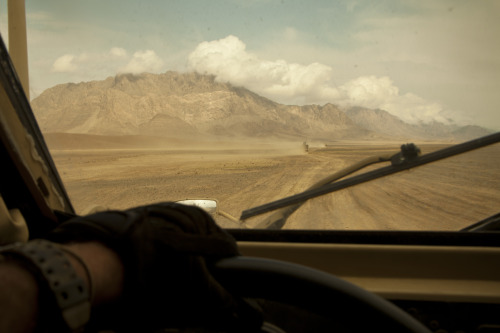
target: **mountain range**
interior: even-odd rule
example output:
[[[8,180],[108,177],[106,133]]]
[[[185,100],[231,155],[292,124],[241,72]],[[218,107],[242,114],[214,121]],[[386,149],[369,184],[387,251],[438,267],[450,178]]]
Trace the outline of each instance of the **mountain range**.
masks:
[[[329,141],[343,139],[367,140],[390,139],[451,140],[460,141],[488,134],[489,130],[476,126],[453,126],[437,123],[413,125],[405,122],[383,110],[353,107],[343,109],[333,104],[300,106],[280,104],[258,95],[245,88],[217,81],[214,76],[195,73],[166,72],[162,74],[122,74],[99,81],[61,84],[48,89],[32,101],[32,107],[41,129],[44,133],[72,133],[102,135],[143,135],[176,138],[191,138],[199,136],[222,137],[274,138]]]

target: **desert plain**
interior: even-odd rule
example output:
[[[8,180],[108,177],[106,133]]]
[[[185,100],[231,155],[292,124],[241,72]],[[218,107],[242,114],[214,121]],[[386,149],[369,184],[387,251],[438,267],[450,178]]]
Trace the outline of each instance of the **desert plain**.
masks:
[[[311,142],[307,153],[299,141],[267,141],[229,140],[218,142],[174,142],[160,143],[155,138],[139,137],[118,138],[95,136],[82,136],[48,133],[46,139],[52,156],[76,212],[82,214],[101,209],[123,209],[156,202],[206,198],[217,199],[219,210],[238,218],[244,210],[304,191],[315,182],[366,157],[399,151],[400,145],[407,142],[375,142],[363,141]],[[370,230],[458,230],[498,212],[500,207],[500,146],[499,144],[406,171],[309,200],[287,220],[284,229]],[[242,222],[235,222],[220,215],[215,218],[221,226],[229,228],[253,228],[264,219],[266,215],[250,218]],[[424,154],[449,146],[449,142],[415,142]],[[383,163],[363,169],[356,174],[388,165]]]

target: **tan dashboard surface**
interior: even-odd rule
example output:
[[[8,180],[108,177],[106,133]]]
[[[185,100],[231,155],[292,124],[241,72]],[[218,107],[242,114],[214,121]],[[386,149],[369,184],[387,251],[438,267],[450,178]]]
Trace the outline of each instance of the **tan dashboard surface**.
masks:
[[[287,261],[315,268],[332,274],[389,299],[410,300],[480,302],[500,302],[500,249],[484,247],[378,245],[285,243],[284,243],[238,242],[242,255]]]

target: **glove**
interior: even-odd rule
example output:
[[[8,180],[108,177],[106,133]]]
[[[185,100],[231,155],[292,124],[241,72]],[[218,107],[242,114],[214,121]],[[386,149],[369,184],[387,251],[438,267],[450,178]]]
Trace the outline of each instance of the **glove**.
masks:
[[[210,327],[227,330],[250,331],[259,328],[261,324],[260,314],[243,301],[232,296],[214,279],[210,272],[211,267],[218,259],[239,255],[236,242],[229,234],[217,226],[211,217],[199,208],[173,203],[162,203],[120,211],[109,211],[71,219],[61,224],[45,238],[60,243],[87,241],[98,241],[113,249],[122,260],[125,271],[124,289],[122,297],[112,312],[106,311],[105,317],[114,322],[111,327],[97,327],[101,329],[113,329],[119,331],[143,331],[161,328],[184,327]],[[101,318],[94,321],[100,323],[94,326],[104,325]]]

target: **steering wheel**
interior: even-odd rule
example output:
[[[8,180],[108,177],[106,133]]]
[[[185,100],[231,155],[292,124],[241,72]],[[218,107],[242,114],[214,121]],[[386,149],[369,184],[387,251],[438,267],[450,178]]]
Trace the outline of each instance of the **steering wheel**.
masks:
[[[216,263],[213,273],[217,280],[230,292],[244,298],[268,300],[300,308],[332,320],[345,322],[349,332],[368,331],[430,333],[430,330],[414,318],[387,300],[341,279],[327,273],[300,265],[281,261],[241,256],[221,260]]]

